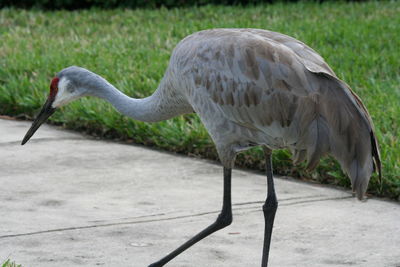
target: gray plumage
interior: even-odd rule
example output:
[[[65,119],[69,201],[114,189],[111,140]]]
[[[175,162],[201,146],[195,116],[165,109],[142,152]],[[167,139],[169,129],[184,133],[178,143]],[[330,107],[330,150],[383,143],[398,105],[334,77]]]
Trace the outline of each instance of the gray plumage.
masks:
[[[82,96],[91,95],[106,99],[120,112],[138,120],[152,122],[163,120],[182,114],[195,112],[199,115],[215,144],[223,167],[232,168],[236,153],[255,145],[264,145],[272,149],[288,148],[292,152],[295,164],[307,160],[309,169],[314,169],[323,155],[330,154],[334,156],[351,179],[352,185],[360,199],[364,195],[371,175],[375,167],[381,172],[380,155],[370,116],[361,101],[345,82],[340,80],[319,54],[303,43],[291,37],[271,31],[252,29],[214,29],[195,33],[182,40],[174,50],[167,70],[158,88],[153,95],[143,99],[134,99],[126,96],[101,77],[87,70],[77,67],[70,67],[63,70],[56,76],[60,78],[58,93],[53,104],[53,108]]]

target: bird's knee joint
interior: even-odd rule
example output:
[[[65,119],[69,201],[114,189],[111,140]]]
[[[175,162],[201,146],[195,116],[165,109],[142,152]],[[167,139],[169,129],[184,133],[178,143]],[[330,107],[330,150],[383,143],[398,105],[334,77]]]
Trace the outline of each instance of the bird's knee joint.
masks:
[[[220,225],[221,227],[225,227],[231,224],[233,220],[231,212],[227,213],[221,213],[218,217],[216,221],[216,223]]]
[[[278,202],[276,201],[272,201],[270,202],[266,202],[263,206],[263,211],[266,212],[270,211],[271,210],[276,210],[278,206]]]

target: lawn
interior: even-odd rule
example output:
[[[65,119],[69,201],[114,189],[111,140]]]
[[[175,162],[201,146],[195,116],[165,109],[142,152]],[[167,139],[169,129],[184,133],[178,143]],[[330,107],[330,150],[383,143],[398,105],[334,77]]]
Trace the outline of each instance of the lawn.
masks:
[[[21,267],[21,265],[17,264],[16,263],[9,260],[6,260],[5,262],[1,264],[1,267]]]
[[[369,189],[371,194],[400,199],[400,147],[399,143],[400,93],[400,2],[389,2],[339,3],[294,3],[241,7],[208,6],[182,9],[84,10],[76,12],[4,9],[0,10],[0,113],[21,118],[32,118],[44,102],[51,78],[64,67],[75,65],[87,68],[105,77],[118,88],[133,97],[144,97],[154,91],[166,68],[172,49],[186,35],[204,29],[222,27],[246,27],[267,29],[288,34],[305,42],[321,54],[341,78],[346,81],[363,100],[374,121],[383,161],[383,184],[379,185],[376,175],[372,178]],[[51,122],[94,135],[148,145],[175,152],[215,159],[216,153],[211,141],[196,115],[186,115],[163,122],[152,124],[141,123],[120,115],[109,104],[97,99],[85,98],[68,105],[52,116]],[[304,170],[304,165],[293,166],[288,151],[274,151],[275,173],[287,174],[326,183],[349,187],[350,183],[334,160],[327,158],[322,161],[316,171],[309,173]],[[238,156],[237,165],[261,170],[263,166],[262,152],[258,149],[253,149]]]

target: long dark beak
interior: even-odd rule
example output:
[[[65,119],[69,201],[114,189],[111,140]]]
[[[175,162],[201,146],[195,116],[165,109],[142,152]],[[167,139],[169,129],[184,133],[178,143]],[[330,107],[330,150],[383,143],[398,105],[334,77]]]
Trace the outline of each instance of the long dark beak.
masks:
[[[54,113],[56,109],[51,106],[53,100],[49,99],[48,98],[46,102],[43,106],[42,109],[32,124],[30,128],[22,141],[21,145],[24,145],[33,135],[40,126]]]

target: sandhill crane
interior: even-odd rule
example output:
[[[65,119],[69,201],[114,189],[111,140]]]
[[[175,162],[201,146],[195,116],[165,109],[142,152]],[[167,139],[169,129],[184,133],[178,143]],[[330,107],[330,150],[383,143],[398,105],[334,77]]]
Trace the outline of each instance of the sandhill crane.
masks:
[[[231,198],[231,174],[236,153],[256,145],[263,146],[266,158],[267,196],[263,209],[265,225],[262,267],[267,267],[273,223],[278,204],[274,188],[271,157],[271,150],[286,148],[291,150],[296,164],[307,159],[309,169],[313,169],[324,154],[332,154],[350,177],[353,189],[361,200],[365,193],[371,174],[377,168],[381,177],[381,164],[378,146],[370,116],[359,98],[348,85],[339,79],[318,53],[300,41],[280,33],[256,29],[215,29],[201,31],[188,36],[178,43],[172,54],[168,68],[156,91],[149,97],[142,99],[129,98],[100,76],[86,69],[74,66],[63,69],[51,81],[49,97],[22,141],[23,146],[43,122],[59,107],[83,96],[96,96],[109,102],[121,113],[140,121],[154,122],[168,119],[182,114],[196,112],[213,140],[223,167],[224,186],[222,210],[216,221],[175,250],[150,266],[162,266],[194,244],[214,232],[232,223]]]

